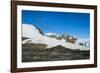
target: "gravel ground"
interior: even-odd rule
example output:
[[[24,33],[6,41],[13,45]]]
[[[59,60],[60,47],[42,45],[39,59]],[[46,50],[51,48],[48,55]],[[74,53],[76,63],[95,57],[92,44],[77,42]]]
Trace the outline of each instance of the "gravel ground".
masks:
[[[51,48],[46,49],[40,48],[34,48],[30,47],[27,45],[28,46],[23,45],[22,48],[23,46],[22,51],[22,62],[32,62],[47,61],[54,61],[69,60],[78,60],[89,59],[90,57],[90,52],[88,49],[87,51],[73,50],[66,48],[65,48],[61,46],[59,46]]]

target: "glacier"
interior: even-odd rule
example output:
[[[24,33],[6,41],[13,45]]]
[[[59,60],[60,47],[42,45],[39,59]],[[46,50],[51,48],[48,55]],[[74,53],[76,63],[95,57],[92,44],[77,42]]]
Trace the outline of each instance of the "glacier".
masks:
[[[22,43],[23,44],[27,43],[40,44],[45,44],[48,46],[45,48],[50,48],[55,47],[59,45],[60,45],[66,48],[73,49],[87,50],[88,50],[90,49],[83,46],[77,44],[73,44],[65,41],[64,39],[60,40],[56,39],[57,38],[52,38],[45,35],[42,35],[40,32],[34,25],[30,24],[22,24],[22,37],[26,37],[30,39],[23,40]]]

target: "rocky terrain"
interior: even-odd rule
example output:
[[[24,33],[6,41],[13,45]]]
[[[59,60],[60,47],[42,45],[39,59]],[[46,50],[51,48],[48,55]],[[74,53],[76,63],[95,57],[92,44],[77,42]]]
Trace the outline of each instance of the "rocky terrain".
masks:
[[[22,50],[22,54],[23,58],[22,56],[22,62],[31,62],[46,61],[53,61],[68,60],[78,60],[89,59],[90,57],[90,51],[88,50],[82,50],[76,49],[78,50],[73,50],[60,46],[62,45],[55,46],[57,47],[48,48],[46,49],[45,47],[46,45],[41,44],[43,45],[37,44],[38,45],[28,44],[24,44]],[[39,47],[42,46],[42,48]]]

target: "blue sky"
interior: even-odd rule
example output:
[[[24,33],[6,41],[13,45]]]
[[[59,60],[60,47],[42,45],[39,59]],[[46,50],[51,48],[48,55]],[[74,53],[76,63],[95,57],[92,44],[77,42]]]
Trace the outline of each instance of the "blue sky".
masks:
[[[65,32],[77,37],[82,38],[89,38],[90,32],[90,14],[88,13],[76,13],[72,12],[74,13],[68,12],[58,12],[42,11],[34,11],[26,10],[22,10],[22,24],[32,24],[36,26],[41,29],[44,33],[53,32],[58,34],[62,34],[65,33]]]

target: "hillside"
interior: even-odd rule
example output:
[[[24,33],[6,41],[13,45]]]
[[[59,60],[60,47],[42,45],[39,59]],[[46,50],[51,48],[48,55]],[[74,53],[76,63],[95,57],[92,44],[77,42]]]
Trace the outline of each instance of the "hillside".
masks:
[[[38,43],[38,48],[34,47],[36,48],[32,47],[32,44],[26,44],[24,46],[23,44],[22,53],[23,58],[22,56],[22,62],[31,62],[46,61],[53,61],[68,60],[78,60],[89,59],[90,57],[89,58],[90,52],[89,50],[77,50],[79,49],[75,50],[69,49],[64,47],[60,45],[58,45],[58,46],[46,49],[44,48],[39,48],[39,44]]]

